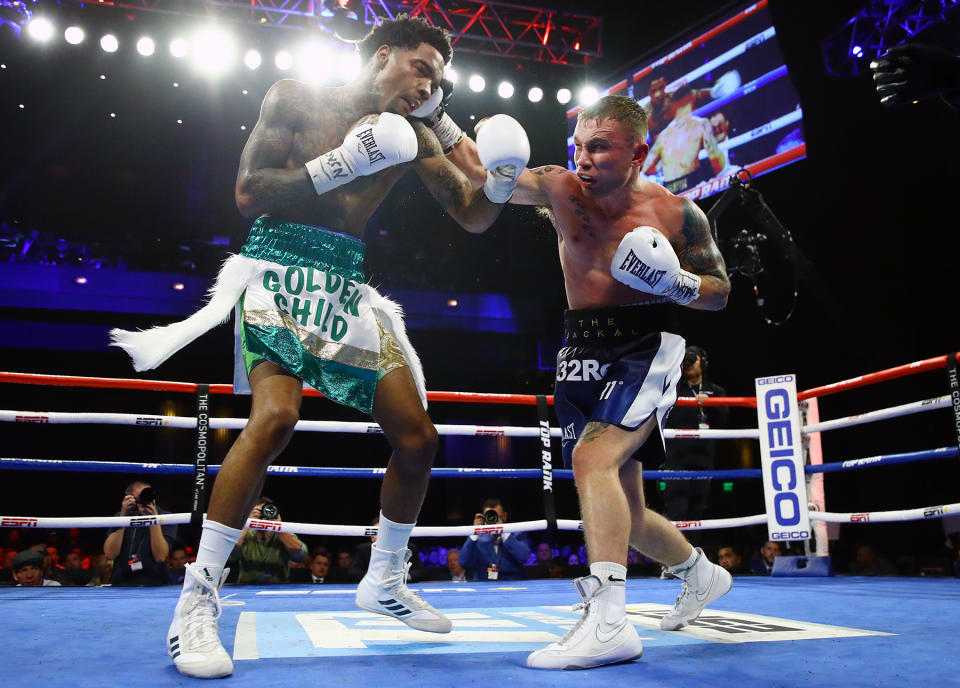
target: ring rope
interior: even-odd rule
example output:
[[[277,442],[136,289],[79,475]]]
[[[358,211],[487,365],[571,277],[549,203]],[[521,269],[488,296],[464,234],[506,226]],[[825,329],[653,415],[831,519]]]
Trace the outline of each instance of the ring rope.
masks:
[[[196,393],[199,384],[186,382],[56,375],[13,372],[0,372],[0,383],[110,389]],[[442,391],[427,391],[427,397],[429,402],[451,402],[482,403],[536,406],[536,395],[528,394],[486,393]],[[712,397],[703,402],[703,406],[735,406],[756,408],[755,397]],[[234,395],[232,384],[209,384],[210,394]],[[677,406],[698,406],[696,398],[678,398]],[[303,395],[309,397],[324,397],[321,393],[311,388],[304,388]],[[553,395],[546,395],[547,403],[553,405]]]
[[[71,517],[44,517],[0,516],[0,527],[19,528],[95,528],[144,527],[167,524],[188,524],[193,514],[186,513],[151,516]],[[810,520],[839,523],[867,523],[924,520],[944,517],[960,513],[960,502],[919,508],[876,512],[859,512],[843,513],[810,511]],[[361,537],[376,535],[375,526],[356,526],[256,520],[250,519],[245,526],[250,529],[311,535]],[[448,537],[547,530],[547,521],[543,519],[486,526],[458,526],[442,527],[418,526],[413,529],[412,536],[425,537]],[[759,525],[768,522],[765,514],[741,517],[673,522],[680,530],[700,530]],[[557,519],[558,530],[583,530],[582,520]]]
[[[907,463],[959,456],[960,452],[956,446],[919,451],[875,456],[851,460],[806,466],[804,471],[808,474],[837,472],[875,466]]]
[[[803,427],[803,433],[808,434],[855,426],[878,421],[915,414],[951,406],[951,396],[945,395],[919,401],[831,420],[807,425]]]
[[[0,422],[51,424],[99,424],[192,429],[197,426],[196,416],[164,416],[141,414],[74,412],[47,412],[0,410]],[[452,424],[436,424],[436,428],[439,435],[456,436],[522,437],[540,438],[540,428],[521,426],[487,426]],[[372,422],[299,420],[294,430],[304,431],[352,434],[382,434],[381,426]],[[664,436],[669,439],[674,438],[727,439],[741,438],[758,439],[759,430],[748,429],[664,430]],[[229,429],[242,430],[249,420],[245,418],[210,418],[208,428],[213,429]],[[551,437],[562,437],[561,428],[551,428]]]
[[[146,462],[124,462],[11,458],[0,458],[0,470],[37,470],[71,472],[99,472],[179,475],[193,475],[193,464],[165,464]],[[267,468],[268,475],[357,478],[382,478],[386,469],[382,467],[331,467],[271,466]],[[644,479],[653,480],[718,479],[762,478],[761,469],[728,469],[704,471],[669,471],[650,470],[643,473]],[[431,477],[444,478],[466,477],[481,478],[541,478],[541,469],[516,469],[456,467],[456,468],[431,468]],[[568,469],[553,469],[553,476],[562,479],[573,479],[573,471]],[[219,471],[220,465],[209,465],[208,472],[212,475]]]

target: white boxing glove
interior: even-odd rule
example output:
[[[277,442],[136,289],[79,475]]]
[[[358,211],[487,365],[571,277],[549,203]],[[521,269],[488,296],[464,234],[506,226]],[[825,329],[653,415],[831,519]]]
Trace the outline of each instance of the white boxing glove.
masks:
[[[681,305],[685,305],[699,298],[701,278],[681,268],[678,257],[666,237],[658,229],[648,226],[639,226],[624,236],[611,262],[611,273],[614,278],[632,288],[645,293],[664,296]]]
[[[479,159],[488,173],[484,187],[485,194],[492,203],[506,203],[512,195],[518,180],[530,157],[530,145],[526,134],[520,123],[508,115],[500,114],[491,117],[477,130],[476,140]]]
[[[359,176],[372,175],[389,167],[414,160],[418,152],[418,144],[415,130],[404,117],[391,113],[380,113],[375,121],[363,121],[348,132],[341,146],[305,163],[305,167],[318,194],[322,194],[349,182]]]

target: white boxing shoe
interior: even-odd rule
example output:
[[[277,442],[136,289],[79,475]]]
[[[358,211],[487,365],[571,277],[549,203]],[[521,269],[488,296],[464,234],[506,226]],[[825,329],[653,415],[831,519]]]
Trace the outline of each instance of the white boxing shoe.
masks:
[[[179,672],[184,675],[197,678],[220,678],[230,675],[233,670],[232,660],[222,645],[218,635],[218,622],[221,612],[219,590],[230,569],[223,569],[222,574],[216,580],[207,574],[207,569],[195,563],[188,563],[186,567],[184,588],[179,598],[167,636],[167,649]]]
[[[597,576],[590,575],[573,581],[578,593],[584,602],[576,606],[582,610],[582,616],[573,628],[557,642],[530,654],[525,662],[528,667],[542,669],[586,669],[633,660],[641,657],[643,650],[642,642],[634,626],[624,616],[611,622],[607,617],[608,598],[615,584],[602,584]]]
[[[371,560],[366,574],[358,586],[355,602],[358,607],[371,612],[396,618],[414,629],[436,633],[449,633],[452,629],[452,624],[449,619],[422,599],[418,594],[408,589],[406,583],[411,553],[407,547],[393,553],[378,549],[375,545],[371,548]]]
[[[727,570],[709,561],[701,549],[697,548],[699,554],[694,564],[684,571],[672,571],[683,580],[682,590],[676,601],[673,609],[661,619],[661,629],[665,631],[679,630],[698,617],[706,605],[724,595],[732,588],[732,576]]]

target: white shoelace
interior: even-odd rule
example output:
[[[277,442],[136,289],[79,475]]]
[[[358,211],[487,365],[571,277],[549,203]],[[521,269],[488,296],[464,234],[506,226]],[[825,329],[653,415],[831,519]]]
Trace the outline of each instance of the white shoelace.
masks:
[[[682,590],[676,599],[674,607],[674,610],[678,611],[680,607],[685,600],[690,594],[690,589],[686,581],[684,581],[682,586]]]
[[[593,602],[593,598],[587,601],[578,603],[572,607],[572,612],[580,612],[581,616],[576,623],[556,644],[562,647],[567,647],[574,639],[588,618],[590,611],[590,607]]]
[[[410,590],[406,585],[407,576],[412,564],[406,561],[399,567],[392,567],[389,571],[389,575],[384,577],[381,583],[382,587],[396,597],[398,601],[413,609],[418,610],[430,607],[416,592]]]
[[[212,644],[219,645],[220,641],[217,632],[217,621],[221,615],[221,607],[217,587],[203,575],[193,574],[196,581],[192,595],[191,606],[186,615],[186,620],[182,632],[189,646],[189,651],[202,650]]]

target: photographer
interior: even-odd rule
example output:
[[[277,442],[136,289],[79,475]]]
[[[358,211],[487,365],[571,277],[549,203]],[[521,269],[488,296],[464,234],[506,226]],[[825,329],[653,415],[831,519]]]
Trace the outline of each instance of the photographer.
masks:
[[[460,565],[473,571],[473,580],[516,580],[524,578],[523,565],[529,556],[531,549],[524,534],[492,534],[471,535],[461,548],[459,558]],[[474,526],[491,526],[506,523],[508,514],[504,509],[500,500],[495,497],[485,500],[480,513],[475,514]]]
[[[244,529],[231,557],[239,562],[238,584],[259,584],[288,583],[290,579],[290,561],[305,561],[308,547],[294,534]],[[261,496],[248,517],[254,520],[278,521],[282,520],[276,504],[267,497]]]
[[[729,420],[729,409],[725,407],[707,407],[702,404],[712,396],[727,396],[723,388],[707,380],[708,362],[707,352],[701,346],[687,346],[682,363],[682,379],[676,384],[677,397],[695,398],[699,405],[695,407],[674,406],[668,418],[667,427],[677,429],[706,429],[727,427]],[[664,516],[673,521],[701,519],[710,490],[710,480],[667,480],[664,496]],[[680,438],[666,440],[666,455],[662,466],[662,470],[713,470],[716,451],[716,441]],[[700,531],[693,531],[686,534],[688,541],[695,546],[700,543]]]
[[[151,525],[146,527],[127,528],[123,527],[111,530],[104,543],[103,549],[106,557],[114,561],[110,582],[114,586],[164,585],[168,583],[166,559],[177,535],[177,525]],[[170,512],[158,509],[156,491],[145,481],[133,481],[125,490],[120,511],[114,515],[150,517]]]

